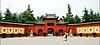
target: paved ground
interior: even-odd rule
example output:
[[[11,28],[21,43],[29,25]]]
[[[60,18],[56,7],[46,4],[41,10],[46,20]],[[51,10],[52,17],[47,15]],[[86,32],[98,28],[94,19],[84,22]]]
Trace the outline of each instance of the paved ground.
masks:
[[[20,37],[14,38],[4,38],[6,39],[2,38],[1,39],[1,45],[100,45],[100,37],[92,38],[94,37],[75,37],[69,38],[69,36],[67,41],[66,42],[64,38],[58,37],[56,37],[52,36],[54,37],[50,36],[48,37],[36,37],[32,38],[28,37],[24,37],[18,38]]]

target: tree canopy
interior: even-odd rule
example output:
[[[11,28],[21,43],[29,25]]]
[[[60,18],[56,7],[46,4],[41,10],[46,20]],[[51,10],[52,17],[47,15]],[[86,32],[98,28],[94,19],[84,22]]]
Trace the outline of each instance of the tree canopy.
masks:
[[[68,6],[68,10],[66,14],[66,16],[62,16],[62,17],[64,21],[70,23],[70,24],[74,23],[72,24],[77,23],[81,23],[94,22],[100,21],[100,12],[95,12],[94,14],[94,12],[91,8],[90,10],[86,9],[86,6],[85,9],[84,8],[83,12],[84,13],[81,19],[77,14],[74,18],[73,15],[71,11],[71,7],[69,3]]]
[[[19,22],[18,15],[17,13],[13,13],[12,16],[12,22],[17,23]]]
[[[71,11],[71,7],[69,3],[68,6],[68,10],[66,14],[66,17],[63,16],[62,18],[63,18],[65,22],[72,23],[74,23],[74,20],[73,15]]]
[[[43,20],[41,21],[43,21],[44,15],[39,16],[41,17],[37,16],[37,21]]]
[[[21,23],[34,23],[36,20],[35,16],[34,18],[33,9],[32,11],[29,4],[28,7],[25,11],[24,11],[19,14],[17,13],[11,13],[9,9],[10,8],[7,8],[5,13],[3,14],[5,15],[3,20],[4,22],[8,22]],[[1,15],[0,18],[1,20]]]
[[[36,19],[34,16],[33,11],[30,7],[30,5],[28,5],[27,9],[24,11],[18,14],[19,13],[12,13],[9,8],[7,8],[4,14],[4,18],[1,13],[0,11],[0,21],[8,22],[19,23],[35,23],[37,21],[43,20],[44,16],[45,15],[41,15],[40,18],[38,15]],[[83,11],[83,15],[81,19],[78,15],[78,14],[74,17],[72,13],[70,4],[66,5],[69,7],[67,7],[68,9],[66,13],[66,16],[62,16],[62,20],[63,18],[64,22],[68,22],[70,24],[79,23],[83,23],[86,22],[84,23],[89,22],[95,22],[100,21],[100,12],[96,12],[91,9],[89,10],[85,7]]]
[[[75,21],[74,19],[75,23],[81,23],[81,20],[77,14],[75,17]]]
[[[27,10],[21,13],[20,16],[20,22],[25,23],[34,23],[36,21],[36,17],[35,19],[33,12],[32,14],[33,10],[32,11],[29,4]]]
[[[0,21],[2,21],[2,17],[3,18],[1,14],[1,11],[0,14]]]
[[[94,12],[91,8],[89,12],[86,8],[85,6],[84,14],[82,18],[82,22],[95,22],[100,21],[100,13],[99,12],[95,13],[97,12],[94,13]]]
[[[9,9],[8,7],[6,11],[4,14],[5,16],[3,20],[5,22],[12,22],[12,14]]]

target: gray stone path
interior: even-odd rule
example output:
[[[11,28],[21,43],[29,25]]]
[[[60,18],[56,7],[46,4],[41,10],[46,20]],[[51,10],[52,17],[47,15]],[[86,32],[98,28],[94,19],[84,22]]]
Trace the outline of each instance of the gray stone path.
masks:
[[[60,37],[53,37],[49,36],[51,37],[33,37],[35,38],[24,37],[18,38],[20,37],[12,38],[7,38],[3,39],[2,37],[1,41],[1,45],[99,45],[100,40],[99,42],[100,38],[100,37],[92,38],[94,37],[87,37],[89,38],[85,37],[75,37],[69,38],[69,36],[67,41],[63,41],[66,40]]]

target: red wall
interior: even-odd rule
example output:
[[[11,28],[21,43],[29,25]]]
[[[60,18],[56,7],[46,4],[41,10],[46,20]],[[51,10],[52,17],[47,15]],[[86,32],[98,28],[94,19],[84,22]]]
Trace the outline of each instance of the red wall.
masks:
[[[91,24],[87,24],[73,25],[69,25],[65,24],[67,25],[62,24],[61,26],[61,24],[57,24],[57,21],[55,20],[46,20],[45,19],[44,24],[38,25],[39,24],[29,25],[25,25],[11,24],[5,24],[7,23],[3,24],[0,23],[0,26],[11,27],[21,27],[25,28],[25,35],[29,35],[30,34],[30,30],[33,30],[34,33],[38,34],[38,30],[41,29],[42,29],[43,32],[47,33],[47,31],[49,28],[53,28],[54,29],[54,33],[58,32],[60,28],[61,30],[62,28],[63,32],[68,32],[69,29],[72,29],[72,32],[75,33],[78,26],[79,27],[83,27],[96,26],[100,26],[100,23],[94,23],[96,24],[91,23],[93,24],[89,23]],[[48,21],[49,22],[54,22],[54,26],[47,26]]]

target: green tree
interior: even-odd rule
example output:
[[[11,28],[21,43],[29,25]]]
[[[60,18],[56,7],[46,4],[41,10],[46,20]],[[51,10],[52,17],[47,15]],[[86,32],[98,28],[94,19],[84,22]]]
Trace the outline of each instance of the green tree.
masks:
[[[74,23],[74,19],[71,11],[71,7],[69,3],[68,6],[68,13],[66,13],[66,17],[62,17],[65,18],[64,21],[70,23]]]
[[[5,16],[3,21],[8,22],[12,22],[12,14],[9,9],[8,7],[5,13],[4,12]]]
[[[74,18],[72,17],[68,19],[68,23],[72,24],[75,23],[74,20]]]
[[[97,17],[97,21],[100,21],[100,13],[98,11],[96,15]]]
[[[65,20],[67,20],[65,16],[62,16],[62,20],[63,18],[64,22],[68,22]]]
[[[77,14],[75,17],[75,23],[81,23],[81,20],[78,16]]]
[[[30,9],[30,5],[29,4],[27,10],[20,14],[20,20],[21,18],[20,22],[25,23],[34,23],[36,21],[36,17],[35,19],[33,12],[32,14],[33,10]]]
[[[90,22],[92,22],[96,20],[93,18],[97,17],[95,16],[92,9],[90,9],[90,15],[89,13],[90,17],[90,20],[89,18]]]
[[[70,4],[68,4],[68,5],[68,15],[69,13],[68,17],[72,16],[71,13],[72,15],[71,8]]]
[[[28,20],[31,21],[36,21],[36,20],[34,16],[34,14],[32,14],[33,10],[31,10],[30,5],[28,5],[28,9],[26,11],[27,14],[30,14],[28,16]]]
[[[39,15],[38,17],[37,15],[37,21],[41,20],[40,19]]]
[[[19,23],[25,23],[26,22],[24,18],[23,17],[22,13],[20,13],[18,17],[19,21]]]
[[[40,20],[43,20],[44,16],[45,15],[41,15]]]
[[[95,12],[94,14],[94,12],[91,8],[90,10],[90,14],[89,12],[90,18],[90,22],[94,22],[98,21],[99,17],[98,19],[99,15]]]
[[[95,13],[97,12],[93,13],[95,12],[91,9],[90,10],[90,14],[89,12],[90,18],[90,22],[95,22],[100,21],[100,16],[99,12]]]
[[[1,14],[1,11],[0,14],[0,21],[2,21],[2,17],[3,18]]]
[[[16,23],[19,22],[18,15],[17,13],[13,13],[12,16],[12,22]]]
[[[69,18],[73,17],[71,10],[71,7],[69,3],[68,6],[68,13],[66,13],[67,18]]]
[[[92,22],[96,22],[98,18],[98,14],[97,16],[96,11],[92,16]]]
[[[44,15],[39,16],[41,17],[37,16],[37,21],[41,21],[39,20],[43,21]]]
[[[89,16],[88,11],[85,6],[84,14],[82,18],[82,22],[90,22],[90,14]]]

